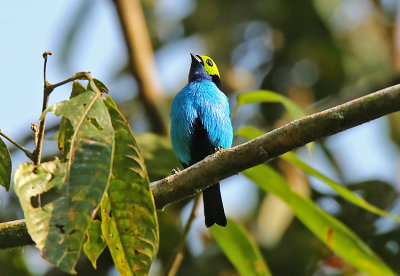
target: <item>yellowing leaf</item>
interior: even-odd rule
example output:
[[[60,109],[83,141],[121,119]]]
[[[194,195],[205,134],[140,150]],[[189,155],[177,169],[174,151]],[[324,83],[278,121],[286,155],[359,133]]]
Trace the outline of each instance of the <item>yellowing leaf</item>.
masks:
[[[14,179],[14,189],[18,197],[25,215],[27,227],[29,233],[44,258],[55,264],[59,264],[59,267],[67,271],[74,272],[73,268],[75,260],[78,256],[78,252],[74,252],[74,248],[70,248],[72,252],[68,250],[65,240],[65,228],[68,218],[66,212],[68,200],[63,194],[65,194],[65,179],[67,172],[67,164],[56,161],[43,163],[35,168],[31,163],[27,163],[21,164],[15,172]],[[79,240],[74,238],[73,243],[79,243]],[[32,172],[36,168],[36,173]]]
[[[85,254],[91,262],[93,266],[96,270],[97,265],[96,263],[98,258],[106,247],[106,244],[102,236],[101,226],[101,222],[98,220],[93,220],[90,224],[87,233],[87,240],[84,245],[83,248]]]
[[[67,160],[63,163],[57,160],[43,164],[35,168],[28,164],[21,167],[15,174],[15,189],[22,205],[27,222],[28,230],[44,258],[48,260],[66,272],[75,273],[74,267],[79,256],[85,237],[88,228],[105,192],[108,183],[111,170],[111,160],[113,148],[113,138],[114,134],[110,116],[101,98],[101,94],[87,91],[72,98],[49,107],[42,116],[45,116],[46,112],[51,112],[68,119],[73,129],[72,137],[66,137],[70,142],[70,151],[66,154]]]
[[[102,232],[110,251],[117,269],[121,275],[148,275],[151,263],[155,258],[158,250],[159,238],[158,225],[154,201],[149,184],[146,168],[142,157],[127,121],[118,110],[115,104],[110,97],[104,102],[107,107],[111,117],[114,130],[115,145],[111,177],[107,195],[104,199],[102,205]]]

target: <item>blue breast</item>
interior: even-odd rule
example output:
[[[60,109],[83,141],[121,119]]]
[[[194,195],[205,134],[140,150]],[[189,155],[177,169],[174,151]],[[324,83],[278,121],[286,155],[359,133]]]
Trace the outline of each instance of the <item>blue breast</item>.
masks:
[[[172,103],[171,108],[171,139],[173,148],[176,154],[182,163],[190,164],[191,160],[191,155],[190,150],[193,131],[193,123],[196,118],[199,118],[203,124],[207,132],[209,140],[214,147],[230,148],[232,144],[233,134],[232,125],[230,119],[230,112],[228,100],[224,93],[220,91],[214,83],[210,81],[203,81],[199,82],[190,82],[177,94]]]

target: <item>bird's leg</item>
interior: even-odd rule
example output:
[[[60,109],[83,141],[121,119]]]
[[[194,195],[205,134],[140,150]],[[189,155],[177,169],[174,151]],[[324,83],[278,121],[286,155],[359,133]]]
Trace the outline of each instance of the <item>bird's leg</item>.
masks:
[[[178,167],[174,169],[173,168],[171,174],[169,175],[174,175],[181,171]]]
[[[223,146],[219,146],[215,148],[214,149],[214,153],[215,153],[224,149],[224,147]]]

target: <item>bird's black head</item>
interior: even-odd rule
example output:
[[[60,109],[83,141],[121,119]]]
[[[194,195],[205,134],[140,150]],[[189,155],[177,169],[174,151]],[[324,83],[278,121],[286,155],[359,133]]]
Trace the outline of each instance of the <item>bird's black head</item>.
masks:
[[[220,77],[218,69],[216,65],[212,59],[210,57],[206,56],[195,55],[191,53],[191,60],[192,58],[191,67],[189,73],[189,82],[196,81],[206,80],[210,80],[214,82],[217,86],[218,87],[220,87]]]

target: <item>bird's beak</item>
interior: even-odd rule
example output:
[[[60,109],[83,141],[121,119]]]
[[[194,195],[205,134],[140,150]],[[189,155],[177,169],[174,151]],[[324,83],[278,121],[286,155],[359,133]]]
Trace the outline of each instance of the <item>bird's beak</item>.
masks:
[[[200,63],[201,65],[202,61],[201,58],[197,55],[190,53],[192,61],[192,63]]]

